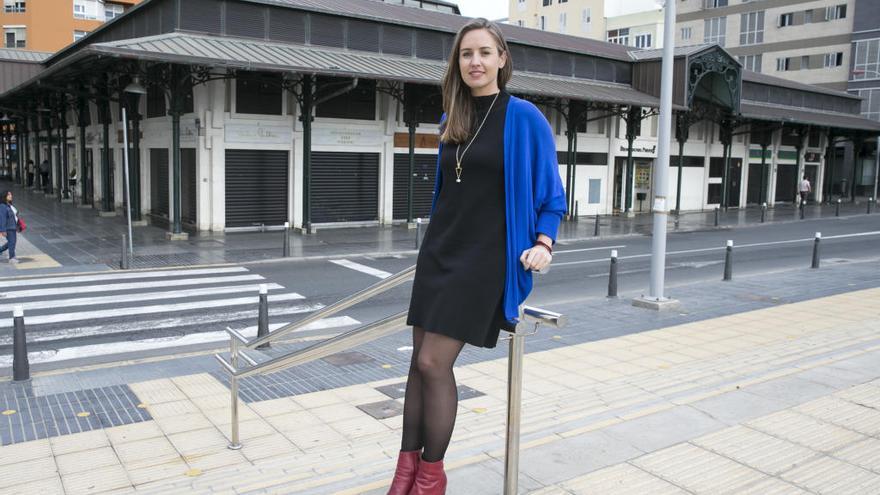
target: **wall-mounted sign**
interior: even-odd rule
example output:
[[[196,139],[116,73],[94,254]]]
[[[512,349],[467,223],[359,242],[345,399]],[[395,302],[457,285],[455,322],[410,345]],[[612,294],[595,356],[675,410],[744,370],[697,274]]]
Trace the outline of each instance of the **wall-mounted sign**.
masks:
[[[366,146],[381,145],[384,140],[384,134],[380,129],[358,128],[334,127],[331,128],[313,128],[312,143],[318,145],[345,145]]]
[[[258,123],[248,124],[226,123],[225,128],[225,142],[230,143],[271,144],[291,144],[293,138],[292,129],[286,125],[270,125]]]
[[[634,155],[638,154],[655,156],[657,149],[657,144],[651,144],[634,142],[632,150]],[[628,150],[627,146],[622,145],[620,148],[620,152],[626,154]]]

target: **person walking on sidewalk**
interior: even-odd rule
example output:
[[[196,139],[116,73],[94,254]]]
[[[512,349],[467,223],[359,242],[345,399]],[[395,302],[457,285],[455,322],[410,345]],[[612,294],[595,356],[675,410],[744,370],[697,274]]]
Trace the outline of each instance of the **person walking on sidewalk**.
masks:
[[[33,187],[35,166],[33,160],[28,160],[26,167],[26,183],[27,187]]]
[[[806,175],[804,175],[802,181],[800,182],[799,189],[801,204],[803,207],[806,203],[808,195],[812,190],[811,188],[811,184]]]
[[[447,483],[442,463],[453,431],[459,401],[453,367],[464,345],[495,348],[501,329],[513,331],[519,315],[518,309],[532,289],[531,271],[540,270],[550,265],[553,244],[566,207],[552,131],[544,115],[533,104],[510,95],[504,88],[512,76],[512,62],[506,41],[497,25],[481,18],[470,21],[457,33],[442,83],[444,117],[441,121],[440,144],[431,220],[418,256],[407,322],[413,329],[413,349],[405,395],[401,449],[389,495],[442,495]]]
[[[17,239],[18,225],[18,211],[13,204],[13,192],[7,191],[0,196],[0,236],[6,237],[7,242],[5,246],[0,247],[0,253],[9,250],[9,262],[13,264],[19,263],[15,251]]]
[[[41,187],[44,192],[47,192],[49,189],[49,182],[50,164],[48,159],[44,159],[40,165],[40,171]]]

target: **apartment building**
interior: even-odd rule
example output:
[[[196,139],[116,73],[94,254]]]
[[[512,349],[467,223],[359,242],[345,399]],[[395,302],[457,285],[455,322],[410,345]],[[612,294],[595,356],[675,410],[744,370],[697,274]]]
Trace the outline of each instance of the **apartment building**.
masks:
[[[509,9],[508,22],[518,26],[595,39],[605,40],[605,0],[509,0]]]
[[[677,5],[676,45],[690,45],[702,43],[718,43],[738,59],[746,69],[800,82],[842,91],[847,91],[851,63],[855,0],[682,0]]]
[[[3,8],[0,12],[0,23],[3,29],[3,48],[24,49],[43,52],[54,52],[82,38],[105,22],[112,20],[121,15],[129,8],[137,4],[140,0],[3,0]]]

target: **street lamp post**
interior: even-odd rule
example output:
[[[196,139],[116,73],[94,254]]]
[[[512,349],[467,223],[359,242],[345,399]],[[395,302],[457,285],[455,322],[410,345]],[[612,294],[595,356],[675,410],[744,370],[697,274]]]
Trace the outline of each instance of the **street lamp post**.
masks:
[[[671,138],[674,49],[675,11],[675,0],[665,0],[664,39],[661,78],[658,155],[654,171],[656,191],[653,207],[654,219],[653,223],[650,292],[648,297],[642,297],[634,301],[635,305],[658,309],[674,306],[678,303],[664,296],[665,265],[668,210],[667,199],[669,188],[668,180]]]
[[[123,136],[124,145],[123,152],[124,164],[125,198],[127,202],[126,208],[126,213],[128,233],[128,241],[129,259],[133,259],[132,219],[132,194],[130,186],[129,155],[128,122],[126,105],[122,104]],[[124,92],[126,94],[141,95],[146,93],[146,91],[136,78],[133,82],[125,87]]]

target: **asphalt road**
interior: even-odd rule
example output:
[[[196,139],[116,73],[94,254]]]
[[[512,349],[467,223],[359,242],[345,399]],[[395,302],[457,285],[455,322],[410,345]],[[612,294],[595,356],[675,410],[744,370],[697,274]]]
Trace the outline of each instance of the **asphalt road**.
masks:
[[[269,285],[270,324],[277,326],[292,321],[343,298],[415,263],[415,255],[263,263],[218,269],[180,270],[173,273],[124,273],[100,274],[89,279],[66,277],[7,285],[0,294],[0,311],[10,310],[12,304],[25,304],[29,347],[33,363],[51,367],[222,347],[229,341],[222,330],[228,325],[255,331],[257,291],[260,283]],[[822,233],[821,250],[823,264],[880,258],[880,214],[761,225],[731,229],[669,234],[667,246],[665,295],[675,297],[675,286],[722,278],[726,240],[734,241],[734,278],[749,274],[771,277],[777,272],[810,266],[815,232]],[[619,293],[627,298],[647,292],[650,276],[651,236],[628,237],[557,244],[550,272],[537,276],[529,304],[551,309],[560,303],[605,296],[607,289],[610,251],[617,250],[619,258]],[[373,321],[407,309],[411,284],[406,284],[341,313],[325,325],[297,332],[294,338],[311,340],[335,335],[360,323]],[[0,368],[11,363],[11,321],[0,321]]]

